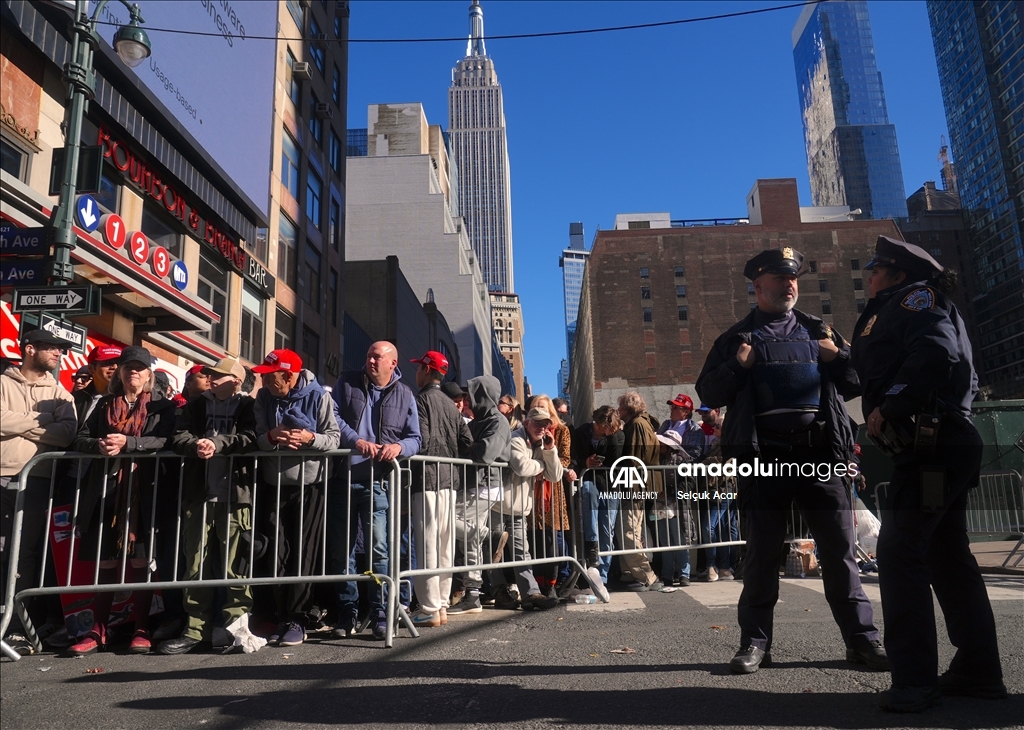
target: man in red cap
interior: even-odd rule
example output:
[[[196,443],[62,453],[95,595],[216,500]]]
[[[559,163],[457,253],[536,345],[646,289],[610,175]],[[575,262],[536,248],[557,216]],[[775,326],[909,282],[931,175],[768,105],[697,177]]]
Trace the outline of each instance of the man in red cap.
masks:
[[[449,568],[453,565],[455,492],[460,487],[458,470],[439,468],[437,464],[413,462],[412,517],[419,568]],[[420,455],[453,458],[467,455],[474,439],[453,400],[442,392],[440,385],[449,370],[449,362],[441,352],[429,351],[411,363],[417,364],[416,383],[420,389],[416,399],[422,444]],[[414,625],[435,627],[447,622],[447,610],[452,581],[451,573],[440,576],[417,576],[413,581],[420,608],[412,617]]]
[[[692,420],[693,406],[692,400],[688,395],[680,393],[674,399],[666,402],[670,407],[670,418],[660,426],[657,432],[658,435],[663,435],[670,430],[679,433],[684,452],[694,461],[698,461],[702,458],[704,442],[703,433],[697,424]]]

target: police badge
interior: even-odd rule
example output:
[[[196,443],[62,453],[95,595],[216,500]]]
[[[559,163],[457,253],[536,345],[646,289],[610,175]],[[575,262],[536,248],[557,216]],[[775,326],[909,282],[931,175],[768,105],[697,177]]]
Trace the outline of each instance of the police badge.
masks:
[[[861,336],[868,336],[871,332],[873,326],[877,319],[877,315],[873,315],[868,321],[864,329],[861,334]]]

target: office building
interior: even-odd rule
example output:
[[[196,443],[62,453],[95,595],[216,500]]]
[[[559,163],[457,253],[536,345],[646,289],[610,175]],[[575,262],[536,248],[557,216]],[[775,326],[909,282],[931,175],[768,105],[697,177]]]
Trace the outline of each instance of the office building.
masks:
[[[972,269],[973,282],[965,297],[971,304],[978,335],[975,353],[984,392],[994,398],[1024,398],[1024,89],[1024,4],[1007,0],[976,2],[945,0],[927,3],[960,200],[964,212],[968,254],[965,261]]]
[[[813,206],[847,206],[865,219],[906,217],[905,192],[895,127],[889,123],[881,74],[877,71],[867,4],[865,0],[834,0],[805,5],[792,32],[793,50]]]
[[[590,253],[585,249],[583,222],[573,222],[569,228],[569,247],[562,251],[558,264],[563,271],[563,289],[567,358],[563,361],[559,377],[560,395],[565,395],[565,390],[574,343],[578,308],[584,272]]]

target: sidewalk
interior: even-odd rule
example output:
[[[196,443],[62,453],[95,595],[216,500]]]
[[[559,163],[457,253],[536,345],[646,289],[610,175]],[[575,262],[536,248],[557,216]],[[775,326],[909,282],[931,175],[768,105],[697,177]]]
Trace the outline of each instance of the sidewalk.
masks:
[[[1011,541],[971,542],[971,550],[977,560],[982,573],[999,574],[1024,575],[1024,560],[1015,568],[1012,564],[1020,555],[1020,550],[1005,568],[1003,564],[1010,552],[1017,544],[1016,540]]]

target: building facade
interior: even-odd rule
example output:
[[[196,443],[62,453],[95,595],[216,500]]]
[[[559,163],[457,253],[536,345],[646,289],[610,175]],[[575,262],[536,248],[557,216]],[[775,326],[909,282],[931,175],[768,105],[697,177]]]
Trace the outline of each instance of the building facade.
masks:
[[[982,384],[997,398],[1024,398],[1024,120],[1024,4],[1007,0],[979,2],[929,0],[927,6],[960,197],[965,218],[973,279],[969,297],[979,336],[977,357]]]
[[[599,231],[595,236],[582,287],[569,387],[576,419],[585,419],[597,405],[615,404],[619,395],[634,388],[643,395],[652,414],[661,419],[668,417],[667,401],[681,391],[698,400],[693,385],[716,338],[756,306],[753,284],[742,275],[745,262],[761,250],[789,246],[804,253],[806,272],[800,280],[799,309],[822,319],[848,338],[867,298],[861,267],[870,260],[878,235],[901,237],[893,221],[850,220],[802,222],[795,179],[758,180],[747,197],[748,217],[717,225],[688,225],[688,221],[674,221],[670,228]],[[851,415],[860,420],[859,406],[851,405]],[[755,209],[760,223],[753,224]]]
[[[568,374],[571,368],[571,357],[574,345],[577,315],[584,274],[589,254],[585,247],[583,222],[574,222],[569,225],[569,247],[563,251],[559,259],[559,265],[563,272],[563,291],[567,356],[562,362],[558,379],[560,393],[563,397],[567,395]]]
[[[518,295],[509,293],[491,293],[490,298],[494,331],[501,360],[507,363],[511,371],[514,390],[507,391],[521,400],[526,397],[527,391],[523,351],[523,340],[525,329],[520,301]]]
[[[457,198],[450,175],[454,170],[442,128],[428,123],[420,103],[369,105],[366,132],[367,155],[347,158],[349,191],[345,219],[347,256],[350,261],[379,260],[383,252],[397,257],[418,302],[435,302],[451,326],[458,348],[463,379],[492,373],[495,334],[492,327],[491,302],[462,218],[458,216]]]
[[[793,50],[813,206],[848,206],[853,210],[859,209],[861,218],[877,219],[906,216],[904,184],[895,129],[889,122],[881,76],[877,69],[866,0],[832,0],[805,5],[792,32]]]

